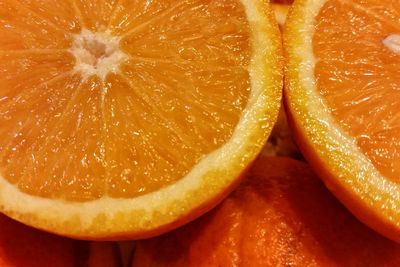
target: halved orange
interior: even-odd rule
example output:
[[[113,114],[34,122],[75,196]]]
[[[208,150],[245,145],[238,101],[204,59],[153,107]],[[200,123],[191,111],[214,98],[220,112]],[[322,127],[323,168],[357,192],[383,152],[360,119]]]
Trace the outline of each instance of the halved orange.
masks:
[[[305,156],[318,172],[328,186],[351,211],[368,225],[390,238],[400,241],[400,130],[400,117],[398,113],[400,106],[400,81],[399,77],[400,53],[398,49],[400,41],[399,1],[355,0],[298,0],[294,5],[287,22],[285,44],[288,62],[286,76],[285,96],[288,110],[297,136],[298,142]]]
[[[263,267],[272,266],[377,266],[394,267],[400,265],[400,244],[385,238],[361,223],[334,198],[307,164],[287,158],[273,157],[259,157],[249,172],[249,176],[235,191],[213,210],[183,227],[160,236],[138,242],[133,261],[132,267],[166,266],[171,267],[239,266]]]
[[[178,226],[211,208],[238,183],[240,176],[260,151],[277,117],[281,95],[282,64],[279,31],[268,4],[264,1],[233,0],[213,1],[186,0],[182,1],[75,0],[61,1],[6,0],[0,2],[0,209],[9,216],[30,225],[63,235],[89,239],[137,238],[156,234]]]

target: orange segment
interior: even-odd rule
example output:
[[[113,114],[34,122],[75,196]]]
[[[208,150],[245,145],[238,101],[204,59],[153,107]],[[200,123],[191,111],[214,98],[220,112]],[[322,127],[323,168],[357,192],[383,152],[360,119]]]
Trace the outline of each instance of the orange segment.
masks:
[[[33,97],[31,100],[38,96],[37,94],[43,93],[42,90],[47,84],[60,77],[73,69],[74,61],[73,57],[65,51],[59,50],[54,51],[52,50],[39,50],[35,51],[31,50],[11,51],[0,51],[0,102],[4,104],[8,103],[7,106],[2,106],[3,113],[8,110],[10,105],[16,105],[17,100],[27,100],[26,97]]]
[[[338,124],[351,136],[356,139],[358,145],[364,154],[368,156],[381,173],[395,182],[399,182],[400,172],[400,142],[395,140],[400,140],[400,117],[396,115],[400,107],[400,81],[397,77],[400,60],[400,56],[387,49],[382,42],[386,37],[400,30],[400,24],[393,18],[378,19],[364,10],[354,7],[349,4],[341,4],[336,1],[328,1],[321,10],[316,20],[316,28],[313,41],[314,52],[318,62],[315,68],[315,73],[318,84],[317,88],[326,101],[327,105]],[[400,3],[397,7],[392,5],[384,8],[380,6],[379,13],[390,14],[392,8],[400,8]],[[378,12],[372,5],[371,10]],[[343,27],[351,24],[353,27]],[[394,26],[397,22],[399,27]]]
[[[81,29],[83,25],[80,24],[80,19],[76,13],[73,4],[73,0],[56,1],[38,0],[20,0],[21,6],[29,9],[33,12],[39,17],[43,19],[52,24],[61,30],[64,30],[69,32],[78,33]]]
[[[395,240],[400,240],[400,186],[399,182],[400,166],[398,162],[400,158],[399,145],[400,136],[398,132],[400,121],[397,112],[400,107],[399,94],[398,66],[400,62],[400,56],[396,49],[396,37],[400,30],[398,19],[398,12],[400,5],[397,1],[382,2],[374,0],[345,1],[341,0],[313,1],[303,0],[295,3],[286,28],[286,42],[288,63],[287,82],[285,89],[286,100],[291,119],[300,147],[307,158],[332,190],[354,214],[378,231]]]
[[[163,32],[168,35],[175,34],[182,35],[183,32],[189,41],[200,40],[209,35],[216,35],[216,31],[227,30],[237,27],[246,22],[243,18],[244,9],[240,2],[227,0],[219,1],[202,1],[196,0],[174,1],[153,1],[149,2],[143,1],[137,1],[121,0],[116,7],[110,23],[111,29],[117,34],[128,35],[146,29],[156,31],[160,31],[159,27],[162,28],[169,27],[173,25],[178,26],[172,31]],[[160,36],[159,42],[163,40],[164,36]],[[197,30],[198,27],[202,28],[202,31]]]
[[[102,31],[106,30],[108,26],[113,12],[118,2],[117,0],[108,0],[104,1],[94,0],[72,0],[74,6],[79,10],[76,10],[77,15],[80,16],[81,22],[83,26],[94,32],[98,31]]]
[[[174,182],[174,175],[182,178],[186,169],[185,160],[179,152],[195,151],[185,145],[185,135],[179,135],[173,127],[175,124],[162,114],[156,114],[160,111],[153,103],[154,101],[142,96],[143,92],[140,90],[142,84],[135,82],[132,89],[129,79],[114,76],[109,79],[110,88],[105,103],[107,112],[105,116],[107,123],[107,162],[110,167],[110,194],[117,197],[122,196],[127,197],[141,194],[158,189],[166,185]]]
[[[248,21],[245,20],[245,11],[243,6],[239,2],[233,1],[210,1],[206,4],[201,1],[184,1],[180,2],[176,2],[177,8],[170,4],[170,6],[161,8],[158,12],[166,14],[164,16],[158,15],[153,15],[148,21],[144,20],[139,20],[139,25],[131,29],[123,35],[122,45],[123,49],[131,55],[148,58],[157,58],[173,60],[178,64],[183,61],[183,63],[203,63],[209,66],[246,66],[249,62],[249,28]],[[176,13],[174,16],[169,15],[168,11]]]
[[[19,183],[21,189],[31,194],[49,198],[71,199],[79,201],[97,199],[105,194],[106,174],[104,163],[104,143],[103,122],[101,118],[101,95],[99,91],[100,80],[93,78],[85,81],[78,87],[66,105],[57,122],[47,134],[46,139],[37,150],[29,153],[34,155],[34,159],[27,160],[27,168]]]
[[[27,165],[27,161],[34,159],[35,153],[32,154],[27,151],[38,151],[47,138],[47,134],[57,124],[66,104],[69,101],[71,93],[67,90],[74,90],[74,87],[78,85],[79,81],[75,78],[74,82],[69,82],[70,77],[68,75],[55,78],[49,82],[44,86],[32,87],[33,91],[24,90],[24,93],[16,97],[3,105],[4,109],[1,109],[1,113],[0,120],[2,125],[1,130],[2,138],[0,142],[2,166],[10,182],[17,183],[20,181],[22,174]],[[20,166],[23,161],[24,165]]]
[[[7,0],[0,3],[0,22],[2,26],[0,29],[0,36],[3,36],[0,40],[0,50],[13,50],[39,48],[54,48],[65,49],[70,46],[70,38],[66,35],[64,30],[60,29],[46,19],[42,18],[37,14],[18,1]],[[42,31],[43,27],[47,30]]]
[[[367,14],[372,18],[372,17],[382,22],[390,23],[390,24],[399,26],[399,22],[398,19],[400,15],[399,6],[399,2],[395,0],[389,0],[382,4],[382,1],[376,0],[353,0],[351,1],[342,1],[343,4],[348,3],[346,4],[354,7],[351,9],[357,9]]]
[[[120,0],[115,9],[113,14],[110,18],[110,23],[109,25],[115,33],[120,35],[128,33],[132,29],[134,29],[140,26],[146,26],[149,22],[156,21],[160,18],[167,18],[176,12],[176,8],[180,6],[188,3],[188,1],[144,1],[136,0],[132,1],[128,0]],[[164,16],[159,16],[162,14]]]
[[[213,1],[70,1],[52,5],[52,1],[8,0],[0,3],[0,30],[4,29],[0,46],[0,113],[5,116],[0,118],[0,209],[12,217],[45,230],[82,238],[142,237],[167,230],[194,218],[211,207],[238,183],[242,173],[260,151],[276,119],[279,105],[281,67],[279,33],[269,8],[262,0],[252,2],[235,0]],[[19,16],[9,16],[10,10]]]
[[[88,200],[99,197],[104,194],[104,168],[99,172],[98,159],[101,155],[101,146],[97,143],[103,141],[101,128],[102,124],[97,118],[99,118],[100,97],[97,93],[95,81],[88,81],[79,86],[80,81],[75,77],[67,77],[47,88],[54,91],[35,102],[31,109],[25,110],[20,109],[15,112],[9,112],[11,116],[3,127],[8,125],[13,126],[12,122],[19,121],[18,128],[6,131],[13,135],[12,143],[5,143],[4,152],[8,154],[2,159],[5,164],[4,175],[12,182],[18,184],[19,189],[31,194],[45,197],[72,198],[79,200]],[[95,105],[84,105],[82,98]],[[26,110],[35,116],[32,117],[26,116]],[[99,185],[101,190],[95,190]]]

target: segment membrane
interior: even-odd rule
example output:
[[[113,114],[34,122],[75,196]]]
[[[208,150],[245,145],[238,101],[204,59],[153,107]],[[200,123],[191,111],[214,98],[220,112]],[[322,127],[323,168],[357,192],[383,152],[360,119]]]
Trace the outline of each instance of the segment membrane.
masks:
[[[47,105],[48,113],[38,115],[27,120],[25,130],[28,133],[23,136],[29,142],[35,142],[27,147],[25,152],[20,158],[25,164],[23,172],[15,178],[21,190],[33,195],[38,195],[49,198],[72,199],[78,201],[86,201],[96,199],[104,195],[106,171],[104,161],[104,139],[103,124],[101,112],[101,94],[99,90],[100,82],[97,78],[91,78],[82,83],[79,76],[69,77],[65,85],[57,88],[58,92],[54,95],[55,101]],[[12,169],[11,163],[5,171],[8,177],[19,170]],[[39,124],[42,118],[47,118],[43,125]],[[37,106],[43,107],[43,103]],[[36,137],[31,135],[37,133]],[[39,126],[43,126],[42,130]]]

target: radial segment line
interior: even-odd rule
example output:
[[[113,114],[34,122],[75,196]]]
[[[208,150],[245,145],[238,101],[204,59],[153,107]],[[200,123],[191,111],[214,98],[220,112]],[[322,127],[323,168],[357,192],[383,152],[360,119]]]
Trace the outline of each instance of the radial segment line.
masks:
[[[107,125],[106,114],[105,99],[108,92],[107,86],[105,81],[102,81],[100,87],[101,85],[100,111],[101,109],[101,126],[102,124],[101,134],[103,141],[103,146],[104,146],[102,155],[102,159],[105,170],[104,189],[104,195],[108,195],[109,191],[109,187],[111,183],[111,175],[107,159],[107,139],[108,141],[107,134],[107,129],[108,129]]]
[[[164,18],[170,14],[173,13],[177,12],[177,9],[181,7],[185,4],[185,1],[177,1],[177,4],[174,5],[164,10],[159,12],[160,13],[155,14],[149,19],[138,25],[134,27],[122,35],[121,38],[127,37],[128,36],[146,27],[152,23],[156,22]]]
[[[71,108],[71,104],[79,94],[81,88],[83,83],[81,82],[76,90],[68,102],[68,103],[64,109],[63,115],[60,117],[56,124],[51,130],[48,134],[47,137],[37,151],[36,155],[38,155],[42,154],[44,150],[51,141],[52,137],[62,123],[64,123],[64,118],[67,110]],[[24,169],[21,176],[21,180],[25,179],[29,174],[28,171],[34,168],[34,160],[29,160],[28,163]],[[34,155],[33,150],[34,149],[34,145],[33,145],[27,150],[27,154],[29,154]]]
[[[80,23],[82,29],[83,28],[87,28],[85,21],[84,23],[83,15],[81,11],[76,2],[76,0],[69,0],[71,1],[71,5],[75,11],[76,14]]]
[[[175,97],[184,103],[188,104],[196,109],[201,113],[204,111],[209,111],[209,107],[210,108],[222,114],[227,114],[225,115],[231,116],[232,114],[231,112],[227,111],[220,107],[216,105],[207,102],[203,103],[191,100],[196,98],[191,94],[189,95],[192,97],[184,98],[174,90],[169,90],[170,93]],[[168,83],[168,81],[164,79],[165,78],[159,76],[155,77],[155,76],[147,72],[143,72],[152,78],[158,78],[156,79],[149,79],[149,81],[153,83],[154,87],[158,85],[153,81],[156,80],[162,79],[164,83]],[[174,86],[169,86],[167,87],[171,88]],[[206,142],[202,144],[206,145]]]
[[[154,146],[151,142],[149,138],[146,134],[140,134],[139,136],[142,141],[145,145],[146,149],[150,149],[153,153],[151,154],[158,155],[165,160],[164,161],[168,164],[168,165],[172,167],[177,165],[182,166],[187,169],[187,166],[181,162],[184,162],[180,160],[176,160],[176,157],[167,152],[170,158],[167,158],[161,150],[161,146]],[[126,117],[124,117],[125,122],[124,120],[125,125],[131,124],[136,125],[141,125],[134,116],[130,116],[129,118],[129,122],[126,121]],[[135,153],[137,153],[137,151],[136,147],[133,147]],[[129,88],[130,87],[132,85],[128,84]],[[132,151],[131,147],[129,151]],[[120,78],[124,79],[123,77]]]
[[[50,21],[46,18],[43,17],[34,10],[31,8],[27,6],[22,4],[18,1],[14,1],[13,3],[17,3],[18,7],[19,8],[27,10],[33,14],[35,17],[40,19],[44,21],[50,26],[54,29],[59,32],[61,32],[65,34],[70,34],[69,32],[62,28]]]
[[[393,22],[382,16],[373,10],[354,2],[353,0],[337,0],[341,3],[345,5],[352,6],[361,11],[369,15],[371,15],[378,20],[384,23],[388,24],[393,27],[397,29],[399,29],[400,27],[400,25]]]
[[[71,71],[70,72],[64,73],[52,78],[53,79],[51,79],[40,84],[38,87],[45,86],[51,84],[60,80],[70,75]],[[6,155],[5,153],[10,149],[12,145],[14,145],[12,141],[13,140],[12,136],[6,143],[10,143],[9,144],[0,154],[0,159],[3,159]],[[12,106],[14,102],[12,101],[10,101],[7,105],[1,108],[0,113],[1,113],[5,110],[9,110],[11,106]],[[18,125],[18,127],[15,127],[13,131],[16,132],[18,132],[22,130],[26,124],[26,123],[22,125]],[[33,130],[32,128],[28,133],[28,136]]]
[[[207,102],[207,96],[204,102],[195,101],[196,97],[194,97],[191,93],[189,97],[184,97],[175,90],[171,89],[175,87],[173,85],[171,86],[168,79],[164,79],[165,77],[156,73],[151,74],[145,70],[141,69],[140,71],[141,75],[146,75],[149,79],[145,78],[147,81],[153,84],[153,86],[159,86],[159,84],[153,81],[162,81],[166,86],[164,87],[168,92],[170,94],[181,102],[191,107],[196,110],[201,114],[205,112],[212,114],[217,111],[218,116],[225,117],[235,117],[234,113],[210,102]],[[198,133],[200,140],[198,140],[206,146],[209,146],[209,142],[203,138],[199,130],[196,126],[193,126],[193,130]],[[147,62],[154,63],[151,59],[146,58],[138,57],[138,59],[143,59]],[[245,70],[245,68],[241,67],[235,67],[239,70]],[[214,126],[213,129],[217,130]]]
[[[14,139],[15,133],[16,133],[20,132],[25,126],[27,124],[27,120],[22,124],[20,124],[13,128],[13,133],[14,133],[11,137],[7,138],[8,140],[4,143],[8,143],[5,148],[4,147],[2,151],[0,151],[0,160],[3,161],[3,159],[9,155],[11,150],[12,146],[17,145],[14,143]],[[7,168],[4,169],[6,170],[2,170],[6,173],[7,172]],[[33,131],[31,130],[30,130],[29,133]],[[23,167],[26,168],[26,165]]]
[[[191,100],[191,99],[193,95],[191,93],[191,97],[185,98],[184,98],[173,90],[168,90],[173,96],[181,101],[181,102],[186,104],[192,107],[198,111],[202,114],[205,111],[209,113],[210,108],[217,111],[222,114],[225,113],[230,115],[229,112],[224,110],[220,108],[208,103],[202,103],[194,101]],[[203,137],[200,133],[197,126],[193,125],[193,128],[197,135],[200,139],[202,144],[206,147],[210,146],[209,145],[209,142],[205,139]],[[145,71],[143,73],[147,75],[151,78],[158,78],[156,79],[148,79],[154,86],[158,86],[157,85],[154,81],[155,80],[163,79],[164,83],[168,83],[169,82],[162,78],[164,77],[160,77],[158,76],[156,77]],[[216,127],[210,126],[216,131],[218,130],[214,128]],[[173,86],[168,85],[169,88],[173,88]],[[195,97],[192,98],[195,99]],[[206,107],[211,107],[209,108]]]
[[[154,57],[156,58],[137,56],[138,55],[133,55],[129,53],[129,58],[135,62],[154,63],[161,63],[174,65],[181,66],[181,65],[186,66],[192,66],[197,68],[201,71],[227,71],[231,72],[243,70],[247,69],[242,66],[221,66],[205,61],[197,61],[183,60],[179,58],[162,58]],[[199,62],[201,62],[204,64],[199,64]]]
[[[66,104],[61,116],[58,120],[56,124],[54,126],[47,134],[48,137],[44,140],[44,142],[39,148],[36,154],[42,154],[44,150],[51,141],[51,136],[53,136],[58,129],[61,124],[65,123],[65,117],[68,110],[71,109],[72,105],[79,94],[81,90],[83,83],[81,80],[76,90]],[[34,164],[34,162],[33,161],[29,161],[21,177],[21,179],[23,179],[28,175],[27,170],[32,169]],[[34,145],[33,145],[27,150],[27,154],[33,154],[32,152]]]
[[[55,76],[48,80],[44,81],[33,87],[30,89],[40,89],[40,87],[45,87],[66,77],[72,74],[72,69],[71,71],[65,72]],[[0,113],[3,112],[5,111],[3,110],[9,110],[14,103],[14,102],[16,98],[20,98],[21,96],[22,95],[26,94],[26,92],[22,92],[22,93],[23,94],[19,94],[12,98],[14,99],[10,101],[9,100],[8,104],[2,107],[0,107]]]
[[[143,141],[147,144],[147,148],[151,148],[151,150],[165,160],[166,163],[173,167],[174,166],[179,165],[184,167],[182,168],[188,168],[190,167],[186,165],[186,162],[180,160],[176,160],[176,157],[170,153],[166,152],[171,157],[169,158],[166,157],[161,149],[161,145],[157,146],[154,146],[146,135],[140,135]],[[137,93],[133,85],[129,82],[129,78],[122,74],[121,73],[121,78],[125,80],[130,88],[133,90],[138,97],[141,97],[141,95]],[[142,98],[143,101],[153,110],[154,110],[154,106],[153,106],[147,102]],[[182,142],[182,140],[178,135],[178,137]],[[177,134],[175,133],[173,132],[173,134]],[[164,150],[167,151],[167,149]]]
[[[69,53],[64,49],[60,49],[34,48],[27,48],[29,49],[7,50],[0,50],[0,55],[15,54],[31,54],[29,53],[36,54],[42,54],[40,53],[47,54],[65,53]]]
[[[106,26],[106,29],[109,29],[111,25],[111,23],[113,20],[116,14],[117,9],[118,11],[118,7],[120,4],[121,0],[117,0],[117,1],[112,11],[111,10],[111,14],[109,16],[109,20]]]
[[[164,124],[168,126],[169,131],[170,131],[189,148],[192,145],[189,143],[187,143],[187,140],[181,137],[186,136],[184,132],[174,125],[171,124],[170,120],[169,120],[162,115],[157,112],[157,107],[154,106],[148,98],[147,96],[146,96],[138,90],[137,90],[130,80],[125,74],[121,73],[120,75],[127,83],[133,92],[144,101],[144,103],[148,106],[153,110],[153,114],[163,121]]]

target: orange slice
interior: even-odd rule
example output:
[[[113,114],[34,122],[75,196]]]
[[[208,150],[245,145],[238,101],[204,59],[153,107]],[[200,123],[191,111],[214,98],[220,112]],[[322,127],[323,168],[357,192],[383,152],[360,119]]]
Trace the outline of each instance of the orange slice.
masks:
[[[278,28],[268,5],[263,0],[251,1],[244,0],[204,1],[193,0],[177,1],[110,1],[62,1],[4,0],[0,5],[0,210],[10,216],[27,224],[63,235],[89,239],[137,238],[156,234],[178,226],[209,209],[233,188],[242,173],[260,151],[277,117],[281,95],[281,47]]]
[[[295,3],[287,22],[285,42],[288,60],[286,89],[285,93],[287,105],[300,147],[307,158],[334,194],[360,219],[381,233],[400,242],[400,163],[400,136],[398,131],[400,124],[398,113],[400,106],[400,84],[398,67],[400,63],[399,41],[400,27],[399,19],[400,2],[396,1],[354,0],[350,1],[338,0],[326,0],[308,1],[302,0]]]
[[[175,267],[230,266],[381,266],[398,266],[400,262],[400,245],[381,236],[358,221],[334,198],[305,163],[285,158],[260,157],[251,170],[247,180],[216,208],[190,224],[161,236],[138,242],[132,267],[163,266]]]
[[[94,242],[78,241],[53,235],[28,227],[10,219],[3,215],[0,215],[0,266],[5,267],[74,267],[78,266],[99,267],[116,267],[120,266],[120,260],[116,244],[104,242]]]

